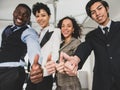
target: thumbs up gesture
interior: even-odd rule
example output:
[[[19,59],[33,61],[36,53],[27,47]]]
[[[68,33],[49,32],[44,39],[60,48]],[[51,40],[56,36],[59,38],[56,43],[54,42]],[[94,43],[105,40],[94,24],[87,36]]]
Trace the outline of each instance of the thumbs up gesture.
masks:
[[[56,64],[55,61],[52,60],[52,58],[51,54],[50,54],[47,59],[47,61],[45,67],[48,73],[48,74],[52,74],[55,73],[56,70],[55,67]]]
[[[63,52],[60,53],[60,58],[58,66],[57,64],[56,67],[57,71],[61,73],[65,73],[69,75],[70,76],[76,76],[77,74],[78,64],[80,61],[78,57],[76,56],[70,56]],[[65,61],[64,62],[64,60],[65,60]]]
[[[59,73],[63,73],[64,75],[64,61],[63,52],[61,52],[60,55],[59,61],[60,62],[56,63],[56,69]]]
[[[34,61],[31,68],[30,73],[30,78],[31,82],[36,84],[37,83],[41,81],[42,81],[43,77],[43,71],[40,64],[38,63],[39,57],[39,55],[36,55],[34,59]]]
[[[80,63],[80,59],[76,56],[69,56],[66,54],[64,54],[64,58],[65,57],[67,61],[65,63],[64,70],[66,73],[67,74],[70,76],[76,76],[77,75],[78,65],[79,61]]]

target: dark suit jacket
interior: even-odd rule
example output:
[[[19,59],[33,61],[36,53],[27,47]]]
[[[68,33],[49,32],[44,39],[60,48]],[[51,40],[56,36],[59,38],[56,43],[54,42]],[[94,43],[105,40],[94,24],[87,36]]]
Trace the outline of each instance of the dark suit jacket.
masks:
[[[116,82],[118,85],[120,90],[120,22],[113,22],[113,20],[110,27],[110,31],[107,38],[106,38],[102,32],[102,31],[99,27],[96,29],[92,31],[86,35],[85,42],[81,43],[75,53],[81,60],[81,62],[79,64],[79,68],[82,68],[82,66],[87,58],[90,54],[92,50],[94,51],[95,59],[95,64],[93,72],[94,72],[93,79],[93,89],[91,90],[110,90],[110,88],[113,82]]]

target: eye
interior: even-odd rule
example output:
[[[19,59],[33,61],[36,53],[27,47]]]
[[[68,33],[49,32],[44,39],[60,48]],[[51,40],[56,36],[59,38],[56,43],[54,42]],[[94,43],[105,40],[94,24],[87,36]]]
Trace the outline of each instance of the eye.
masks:
[[[40,16],[38,15],[34,16],[37,18]]]
[[[66,26],[62,25],[61,28],[64,28]]]
[[[102,5],[98,7],[97,10],[100,10],[104,7]]]
[[[40,15],[43,17],[46,17],[46,15],[44,14]]]
[[[23,17],[28,17],[28,14],[23,14]]]
[[[91,11],[91,15],[95,14],[95,11]]]

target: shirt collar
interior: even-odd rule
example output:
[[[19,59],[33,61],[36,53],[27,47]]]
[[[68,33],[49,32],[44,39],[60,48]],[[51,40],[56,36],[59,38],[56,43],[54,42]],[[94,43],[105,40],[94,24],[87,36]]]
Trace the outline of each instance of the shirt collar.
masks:
[[[18,26],[14,24],[12,25],[12,27],[15,27],[16,26],[17,27],[16,30],[17,30],[23,27],[23,26]],[[28,27],[31,27],[28,25],[26,24]],[[24,26],[25,26],[25,25]]]
[[[111,28],[110,27],[112,21],[110,19],[106,26],[99,25],[100,28],[103,29],[105,27]]]
[[[106,26],[99,25],[99,26],[103,32],[104,32],[103,28],[106,27],[108,27],[108,31],[109,31],[112,20],[109,20],[109,21]]]

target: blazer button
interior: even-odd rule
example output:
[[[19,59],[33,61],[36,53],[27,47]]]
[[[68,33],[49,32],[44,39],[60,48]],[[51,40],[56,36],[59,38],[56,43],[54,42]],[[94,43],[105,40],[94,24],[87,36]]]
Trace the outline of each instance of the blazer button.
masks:
[[[109,57],[110,60],[114,59],[112,58],[114,57]]]
[[[111,44],[106,44],[107,47],[111,46],[109,45]]]

